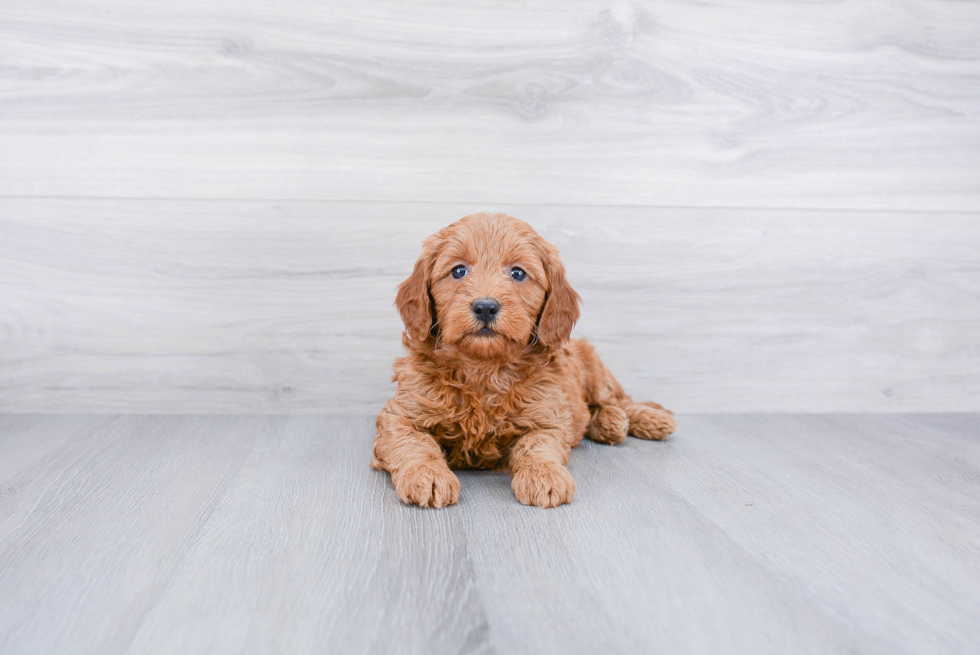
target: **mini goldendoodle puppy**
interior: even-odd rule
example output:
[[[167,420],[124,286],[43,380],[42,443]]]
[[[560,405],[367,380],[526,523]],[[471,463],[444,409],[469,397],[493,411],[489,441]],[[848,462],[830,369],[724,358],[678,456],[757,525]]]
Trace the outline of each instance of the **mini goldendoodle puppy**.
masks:
[[[434,508],[457,503],[461,484],[451,468],[505,468],[512,474],[512,488],[520,503],[550,508],[572,501],[576,484],[566,467],[570,451],[585,436],[608,445],[622,442],[628,434],[643,439],[663,439],[676,428],[671,414],[656,403],[634,403],[586,341],[568,339],[579,314],[579,296],[567,282],[557,249],[538,235],[528,224],[502,214],[473,214],[428,237],[411,275],[399,287],[395,303],[407,328],[402,341],[409,354],[394,361],[394,378],[398,390],[377,417],[373,467],[388,471],[401,501]]]

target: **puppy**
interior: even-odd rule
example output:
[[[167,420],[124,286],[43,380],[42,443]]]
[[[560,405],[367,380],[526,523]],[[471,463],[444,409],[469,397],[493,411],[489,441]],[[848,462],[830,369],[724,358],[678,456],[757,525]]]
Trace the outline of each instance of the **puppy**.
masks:
[[[438,508],[458,502],[461,484],[451,468],[504,468],[512,474],[512,489],[519,502],[544,508],[571,502],[576,484],[566,467],[570,451],[585,436],[600,443],[617,444],[630,434],[641,439],[663,439],[676,428],[671,413],[655,403],[634,403],[586,341],[568,339],[579,314],[579,296],[568,283],[557,250],[524,222],[502,214],[473,214],[428,237],[411,275],[399,287],[395,303],[406,327],[402,340],[408,354],[394,361],[394,378],[398,390],[377,417],[372,467],[387,471],[402,502]]]

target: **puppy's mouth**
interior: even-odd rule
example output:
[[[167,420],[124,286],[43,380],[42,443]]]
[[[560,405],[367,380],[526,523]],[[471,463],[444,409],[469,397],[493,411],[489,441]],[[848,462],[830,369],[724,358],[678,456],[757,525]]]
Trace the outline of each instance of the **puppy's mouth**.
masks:
[[[496,336],[497,333],[492,329],[488,327],[485,327],[474,333],[474,336],[485,336],[487,337]]]

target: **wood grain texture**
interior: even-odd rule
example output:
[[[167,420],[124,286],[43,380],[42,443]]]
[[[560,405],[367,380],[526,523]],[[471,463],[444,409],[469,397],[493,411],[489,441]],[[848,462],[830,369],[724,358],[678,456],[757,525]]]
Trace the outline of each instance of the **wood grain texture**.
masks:
[[[223,419],[217,431],[212,420],[174,417],[111,419],[76,418],[76,431],[65,441],[66,419],[21,418],[5,419],[0,430],[0,459],[19,457],[5,448],[23,429],[35,433],[37,441],[60,444],[33,462],[23,459],[24,468],[2,480],[0,518],[0,653],[116,653],[125,651],[135,631],[167,585],[179,563],[248,452],[256,434],[269,422],[260,418]],[[39,433],[39,422],[49,429],[49,435]]]
[[[463,472],[460,505],[436,511],[400,505],[385,474],[369,470],[372,417],[204,417],[0,416],[0,621],[0,651],[31,654],[288,653],[626,653],[968,653],[980,649],[980,431],[974,415],[681,416],[677,435],[663,444],[633,440],[612,448],[587,442],[573,452],[570,467],[579,484],[573,504],[545,511],[516,504],[505,473]]]
[[[724,0],[717,2],[572,0],[567,2],[331,1],[139,2],[131,0],[5,0],[0,15],[0,195],[24,196],[228,198],[295,198],[365,200],[948,210],[980,211],[980,40],[976,39],[980,4],[937,0],[770,2],[763,0]]]
[[[168,652],[247,653],[490,653],[487,626],[458,516],[409,509],[413,517],[406,522],[405,509],[369,468],[370,419],[276,418],[277,430],[258,442],[165,591],[146,618],[128,649],[132,653]],[[174,617],[183,617],[181,630],[174,630]],[[219,552],[239,554],[215,559]]]
[[[0,410],[10,412],[375,413],[391,393],[391,364],[400,351],[400,321],[392,305],[397,284],[409,274],[425,236],[474,209],[463,205],[382,203],[0,199]],[[686,412],[777,411],[968,411],[980,408],[980,225],[971,214],[834,212],[502,205],[492,207],[528,220],[560,248],[571,280],[584,299],[583,317],[574,335],[588,337],[631,394]]]

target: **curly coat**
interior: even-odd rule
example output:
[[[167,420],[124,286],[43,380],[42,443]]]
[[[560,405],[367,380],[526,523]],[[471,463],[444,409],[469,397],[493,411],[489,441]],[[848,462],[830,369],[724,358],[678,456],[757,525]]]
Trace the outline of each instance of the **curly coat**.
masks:
[[[428,237],[411,275],[399,286],[396,303],[406,328],[402,341],[408,353],[394,362],[394,379],[398,390],[377,417],[373,467],[388,471],[401,501],[434,508],[457,503],[461,485],[451,468],[504,468],[512,474],[512,488],[519,502],[548,508],[572,501],[576,484],[566,467],[570,451],[584,436],[607,445],[622,442],[628,434],[643,439],[663,439],[676,428],[671,413],[655,403],[634,403],[586,341],[568,339],[579,314],[579,296],[568,283],[557,249],[538,235],[527,223],[502,214],[473,214]],[[494,301],[499,309],[489,323],[478,316],[474,302],[480,300]]]

